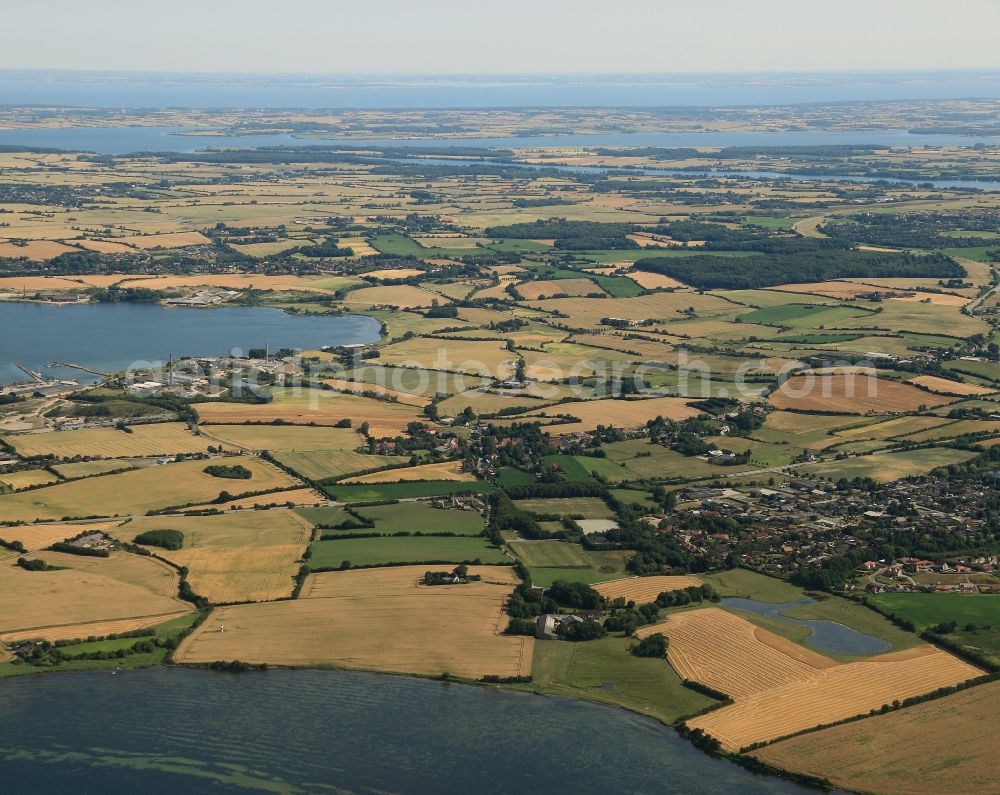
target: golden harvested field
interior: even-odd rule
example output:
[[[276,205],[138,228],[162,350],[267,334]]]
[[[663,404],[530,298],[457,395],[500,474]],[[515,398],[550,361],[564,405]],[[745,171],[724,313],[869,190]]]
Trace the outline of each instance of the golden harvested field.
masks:
[[[766,288],[765,289],[776,292],[811,294],[843,299],[851,299],[863,294],[892,292],[890,288],[842,281],[830,281],[826,282],[789,284]]]
[[[188,513],[202,510],[219,509],[230,510],[234,508],[248,508],[274,506],[284,506],[288,504],[299,506],[307,506],[316,505],[326,502],[326,498],[310,488],[303,487],[274,492],[227,501],[222,505],[209,503],[187,507],[182,510]]]
[[[451,303],[450,300],[439,294],[418,287],[406,285],[364,287],[350,292],[342,303],[358,307],[389,306],[399,309],[430,307],[436,302],[440,304]]]
[[[633,601],[637,604],[645,604],[655,601],[659,593],[702,585],[702,580],[695,576],[679,575],[671,576],[630,577],[596,584],[592,586],[603,596],[609,599],[623,598],[629,601]]]
[[[415,407],[327,390],[306,388],[302,389],[279,388],[272,390],[273,399],[270,403],[258,404],[215,402],[197,404],[196,409],[202,422],[215,424],[268,423],[280,419],[293,424],[334,425],[343,419],[351,419],[355,428],[367,420],[375,433],[376,429],[386,435],[395,435],[404,431],[408,424],[422,416]]]
[[[364,440],[357,430],[324,426],[313,427],[295,426],[252,425],[212,425],[201,428],[207,438],[222,440],[232,445],[254,450],[283,451],[318,450],[355,450]]]
[[[275,454],[276,460],[299,475],[316,481],[364,472],[386,466],[405,464],[409,460],[398,456],[371,455],[350,450],[307,450],[279,452]]]
[[[38,637],[51,641],[78,638],[121,631],[124,626],[133,629],[153,625],[192,611],[192,605],[177,598],[179,577],[175,570],[155,559],[123,553],[113,553],[108,559],[46,552],[35,556],[54,566],[65,567],[58,571],[28,572],[10,562],[0,564],[0,639],[7,641]]]
[[[842,665],[718,608],[704,608],[676,614],[663,623],[642,628],[636,633],[640,638],[659,631],[669,638],[668,659],[683,678],[699,681],[731,696],[735,703],[688,721],[690,727],[699,728],[718,739],[727,750],[736,751],[743,747],[868,712],[894,700],[919,695],[978,676],[982,671],[928,644]]]
[[[182,517],[178,516],[146,517],[119,526],[112,534],[130,543],[141,532],[160,529],[173,529],[185,534],[181,550],[173,551],[152,547],[151,551],[175,564],[189,568],[189,580],[194,591],[214,603],[242,601],[266,601],[290,596],[300,559],[311,537],[312,526],[291,509],[275,509],[264,511],[239,511],[216,516]]]
[[[415,337],[391,344],[381,350],[380,362],[387,365],[403,365],[428,369],[470,373],[491,377],[506,378],[513,374],[516,355],[507,349],[504,341],[429,338],[423,337]],[[433,395],[436,391],[436,379],[429,374],[427,394]]]
[[[828,779],[834,786],[854,791],[924,795],[985,793],[995,790],[997,738],[994,728],[1000,707],[1000,682],[991,682],[908,708],[785,740],[755,752],[754,756],[783,769]]]
[[[569,341],[593,348],[615,350],[635,355],[639,359],[657,360],[663,358],[673,349],[673,345],[666,340],[627,338],[605,334],[576,334]]]
[[[635,320],[676,320],[682,318],[681,311],[693,307],[698,313],[733,310],[733,304],[711,295],[684,291],[671,293],[664,292],[630,298],[567,298],[553,299],[543,302],[533,302],[528,305],[542,310],[559,311],[573,319],[573,325],[599,325],[602,318],[611,317]]]
[[[20,293],[24,292],[30,295],[38,291],[53,292],[80,291],[86,288],[80,280],[84,277],[26,276],[0,277],[0,293]]]
[[[111,427],[88,428],[76,430],[30,433],[8,436],[7,441],[12,444],[20,455],[29,456],[53,455],[59,458],[72,458],[78,456],[109,458],[170,455],[184,453],[204,453],[209,446],[215,446],[213,442],[190,433],[183,422],[140,424],[130,426],[130,433]]]
[[[33,260],[48,260],[65,253],[77,250],[72,247],[57,242],[45,240],[32,240],[23,245],[18,245],[8,242],[0,242],[0,257],[7,257],[11,258],[26,257]]]
[[[339,239],[338,246],[345,248],[350,248],[353,252],[354,256],[357,257],[377,255],[378,251],[371,246],[365,238],[361,237],[348,237]]]
[[[30,553],[42,550],[57,542],[76,536],[87,531],[101,531],[105,532],[114,527],[120,522],[93,522],[66,524],[37,524],[6,527],[0,527],[0,539],[8,541],[20,541]],[[22,554],[0,547],[0,561],[7,559],[15,559]]]
[[[445,461],[437,463],[381,471],[345,479],[341,483],[387,483],[405,481],[422,481],[426,480],[437,481],[471,482],[477,479],[473,474],[462,470],[462,461]]]
[[[0,473],[0,482],[11,490],[17,491],[31,487],[49,484],[60,480],[57,476],[44,469],[26,469],[4,473]]]
[[[74,241],[79,247],[94,252],[115,254],[118,253],[127,253],[132,250],[132,247],[120,243],[102,240],[96,240],[89,239]]]
[[[480,415],[493,414],[505,408],[516,407],[526,409],[539,408],[549,402],[538,398],[516,393],[509,395],[480,390],[469,390],[450,397],[437,404],[441,416],[454,416],[468,407]]]
[[[258,290],[313,292],[331,294],[341,287],[359,283],[358,279],[351,277],[332,276],[302,277],[291,275],[276,276],[253,274],[203,274],[199,275],[169,276],[146,276],[121,282],[122,287],[131,287],[142,286],[160,290],[181,289],[201,287],[214,287],[237,290],[245,290],[251,287]]]
[[[636,271],[623,274],[628,278],[635,282],[646,289],[683,288],[687,286],[682,283],[666,275],[650,272]]]
[[[213,477],[202,470],[213,461],[192,460],[73,481],[34,490],[0,496],[0,516],[12,521],[31,521],[35,519],[58,519],[66,517],[111,516],[145,513],[149,511],[191,503],[204,503],[213,500],[224,490],[236,496],[247,493],[302,485],[285,473],[260,459],[247,457],[225,459],[226,465],[238,463],[252,472],[252,477],[246,480]]]
[[[971,299],[967,297],[945,293],[932,293],[916,292],[911,295],[903,296],[897,296],[892,300],[928,303],[935,305],[954,307],[961,307],[969,303]]]
[[[613,425],[620,428],[637,427],[658,416],[674,420],[680,420],[697,416],[699,411],[689,406],[684,398],[663,397],[637,400],[622,400],[604,399],[565,403],[531,416],[566,414],[576,417],[579,421],[552,427],[549,432],[556,435],[594,430],[599,425]]]
[[[961,313],[958,307],[945,306],[929,303],[927,304],[892,298],[882,301],[878,314],[867,314],[863,317],[856,317],[830,324],[829,328],[846,329],[882,329],[891,331],[936,334],[942,334],[958,338],[965,338],[979,333],[990,334],[990,327],[984,320]]]
[[[127,460],[103,459],[101,460],[83,461],[74,463],[62,464],[56,464],[51,467],[65,479],[72,479],[127,470],[135,467]]]
[[[608,294],[591,280],[586,278],[578,278],[574,279],[540,280],[529,281],[519,284],[516,289],[518,294],[525,300],[539,300],[556,296],[582,296],[595,295],[604,296]]]
[[[828,668],[815,681],[795,681],[759,694],[689,722],[691,728],[698,728],[718,738],[727,749],[735,749],[785,736],[813,726],[834,722],[877,709],[886,704],[957,684],[980,675],[982,671],[939,649],[927,646]]]
[[[997,389],[964,383],[929,375],[921,375],[907,380],[909,383],[923,387],[933,392],[945,395],[968,396],[982,395],[995,393]]]
[[[514,585],[507,567],[470,567],[470,572],[483,574],[484,582],[447,586],[422,586],[421,581],[427,565],[322,573],[308,576],[299,600],[219,608],[182,645],[175,658],[180,662],[197,663],[236,659],[258,663],[307,666],[322,665],[428,675],[448,674],[477,679],[487,675],[513,676],[530,674],[534,639],[526,637],[509,637],[500,635],[508,620],[502,608]]]
[[[375,279],[379,281],[391,279],[404,279],[421,275],[424,271],[414,268],[391,268],[367,272],[363,274],[365,277]]]
[[[852,414],[913,412],[923,405],[929,408],[954,402],[954,398],[929,393],[910,384],[862,375],[853,376],[839,375],[815,377],[800,375],[791,378],[769,396],[768,401],[777,408]]]
[[[635,635],[640,638],[659,632],[669,639],[668,658],[682,678],[701,682],[730,696],[737,701],[787,683],[814,679],[822,669],[835,665],[834,661],[780,637],[720,608],[710,607],[675,614],[662,623],[640,628]]]
[[[190,232],[179,232],[150,235],[140,235],[128,237],[115,238],[113,242],[121,243],[144,250],[176,248],[211,244],[211,240],[200,232],[192,231]]]
[[[321,382],[337,391],[346,392],[360,395],[364,393],[374,393],[394,399],[401,404],[419,407],[423,407],[430,403],[430,396],[413,394],[378,385],[340,379],[326,379]]]

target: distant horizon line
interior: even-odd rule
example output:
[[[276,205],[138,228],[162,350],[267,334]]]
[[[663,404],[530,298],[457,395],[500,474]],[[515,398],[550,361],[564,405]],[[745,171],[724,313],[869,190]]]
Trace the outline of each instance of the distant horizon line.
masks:
[[[24,76],[35,74],[64,75],[167,76],[249,78],[314,78],[331,79],[388,78],[417,80],[431,78],[463,78],[470,79],[503,78],[660,78],[723,77],[769,76],[782,77],[831,76],[846,74],[862,75],[929,74],[1000,74],[1000,65],[992,67],[843,67],[824,69],[792,70],[735,70],[649,71],[565,71],[475,72],[462,71],[450,72],[346,71],[337,72],[255,71],[217,71],[170,69],[98,69],[43,67],[22,67],[0,66],[0,74]]]

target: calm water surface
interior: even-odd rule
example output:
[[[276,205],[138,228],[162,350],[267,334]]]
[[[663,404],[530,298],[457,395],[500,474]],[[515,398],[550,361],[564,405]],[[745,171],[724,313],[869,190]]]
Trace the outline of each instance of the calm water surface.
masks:
[[[20,363],[47,376],[85,379],[86,373],[62,368],[45,368],[52,362],[77,364],[103,371],[122,371],[138,361],[166,361],[168,356],[225,355],[237,347],[243,354],[252,347],[311,349],[326,345],[376,342],[380,334],[380,324],[372,317],[357,315],[292,315],[278,309],[261,307],[226,307],[203,309],[138,303],[57,305],[0,301],[0,383],[10,383],[27,379],[14,363]]]
[[[814,599],[808,598],[794,602],[780,604],[766,603],[740,597],[723,598],[720,603],[727,607],[754,613],[776,620],[808,627],[812,632],[805,640],[805,644],[823,652],[847,655],[868,655],[882,653],[891,650],[891,644],[881,638],[862,633],[839,623],[827,620],[797,619],[784,614],[790,609],[817,603]]]
[[[758,776],[728,762],[709,757],[651,719],[592,704],[423,680],[352,672],[283,670],[243,675],[161,668],[134,672],[41,675],[0,681],[0,791],[15,793],[177,793],[181,792],[370,793],[678,793],[762,795],[766,793],[804,793],[813,791],[776,778]]]
[[[116,155],[148,151],[191,152],[208,147],[230,148],[237,147],[327,145],[336,143],[362,147],[371,145],[414,146],[433,148],[457,146],[500,147],[622,146],[753,146],[864,145],[912,146],[929,145],[971,146],[991,139],[956,135],[915,135],[903,130],[850,131],[643,133],[528,135],[513,137],[330,139],[300,138],[288,134],[233,136],[178,134],[197,130],[189,127],[73,127],[24,130],[0,130],[0,145],[38,146]]]

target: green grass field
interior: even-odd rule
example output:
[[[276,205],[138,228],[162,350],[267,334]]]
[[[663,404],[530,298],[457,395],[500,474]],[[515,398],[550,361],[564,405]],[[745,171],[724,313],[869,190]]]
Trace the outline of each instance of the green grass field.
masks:
[[[164,664],[167,660],[168,649],[158,648],[153,652],[132,654],[105,660],[65,660],[57,667],[37,667],[33,665],[8,663],[0,664],[0,678],[37,673],[44,671],[108,671],[117,669],[130,670]],[[138,641],[151,640],[155,636],[145,636],[97,641],[85,641],[60,647],[60,651],[67,656],[98,652],[115,652],[121,649],[128,649]],[[154,627],[156,638],[162,640],[179,639],[183,632],[192,626],[199,613],[190,613]]]
[[[571,498],[543,499],[545,498],[516,500],[515,505],[522,510],[541,515],[579,516],[585,519],[612,519],[616,516],[603,500],[595,497],[575,497]]]
[[[868,596],[869,600],[883,610],[912,621],[919,630],[930,629],[940,624],[954,621],[958,624],[955,632],[943,634],[949,641],[985,657],[995,666],[1000,666],[1000,596],[986,594],[929,593],[886,593]]]
[[[359,514],[375,522],[375,532],[390,534],[396,532],[417,532],[432,533],[445,532],[468,536],[480,535],[484,526],[484,519],[478,512],[469,510],[435,508],[428,503],[418,502],[406,502],[394,504],[357,508]]]
[[[713,705],[715,701],[683,686],[680,678],[665,659],[639,658],[627,652],[634,641],[619,637],[608,637],[583,643],[552,641],[536,641],[532,673],[533,683],[525,688],[541,694],[577,698],[620,706],[670,724]]]
[[[921,630],[926,629],[938,624],[954,620],[960,625],[971,623],[978,626],[991,625],[1000,630],[1000,598],[987,594],[932,593],[927,594],[913,593],[884,593],[871,595],[867,598],[881,609],[912,621]]]
[[[311,547],[311,556],[309,563],[311,569],[338,568],[347,560],[354,567],[431,562],[446,562],[455,564],[477,560],[485,564],[503,564],[513,562],[502,551],[489,546],[484,539],[464,537],[397,536],[316,541]]]

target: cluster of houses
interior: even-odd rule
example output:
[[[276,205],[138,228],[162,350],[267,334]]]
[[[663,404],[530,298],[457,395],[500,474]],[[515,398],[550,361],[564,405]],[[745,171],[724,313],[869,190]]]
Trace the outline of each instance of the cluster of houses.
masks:
[[[695,555],[718,558],[733,557],[742,564],[773,574],[785,574],[867,546],[872,528],[891,529],[910,537],[930,531],[945,531],[972,536],[983,528],[982,507],[994,491],[976,482],[954,482],[944,477],[931,476],[882,485],[876,492],[858,489],[836,489],[832,484],[801,477],[775,486],[730,488],[694,487],[681,490],[680,515],[728,517],[739,521],[741,530],[737,538],[720,531],[684,529],[678,516],[656,515],[644,517],[658,532],[674,534],[685,549]],[[985,575],[996,575],[1000,585],[1000,559],[996,556],[974,557],[965,556],[934,561],[906,558],[888,562],[867,561],[858,573],[858,583],[844,583],[844,589],[916,591],[999,591]]]

